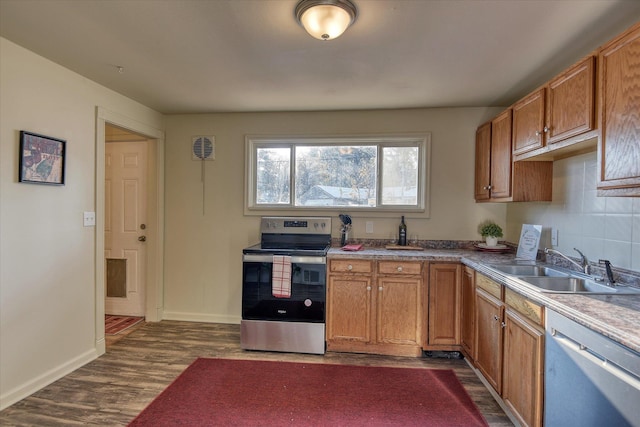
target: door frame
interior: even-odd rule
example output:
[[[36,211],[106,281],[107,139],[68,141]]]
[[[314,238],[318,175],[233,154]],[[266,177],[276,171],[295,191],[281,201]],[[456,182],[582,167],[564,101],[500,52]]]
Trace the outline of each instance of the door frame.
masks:
[[[105,292],[106,264],[104,256],[105,233],[105,125],[110,124],[147,137],[150,141],[149,156],[154,159],[148,172],[148,234],[147,251],[145,317],[147,321],[158,321],[162,320],[164,281],[163,268],[164,260],[164,132],[135,120],[97,106],[96,117],[96,177],[95,206],[96,210],[95,245],[95,323],[96,349],[100,356],[106,351],[105,332]]]

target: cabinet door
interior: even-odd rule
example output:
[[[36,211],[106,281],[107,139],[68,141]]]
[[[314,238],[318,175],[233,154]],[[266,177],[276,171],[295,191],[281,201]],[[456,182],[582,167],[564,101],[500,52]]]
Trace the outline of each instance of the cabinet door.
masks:
[[[428,346],[442,345],[451,346],[460,344],[460,304],[461,264],[434,263],[430,264],[428,291]]]
[[[371,279],[365,276],[331,275],[328,280],[327,297],[327,341],[348,341],[366,343],[371,341],[371,314],[372,300]]]
[[[490,180],[491,185],[490,194],[491,198],[506,198],[511,196],[512,160],[512,110],[508,109],[495,118],[492,122],[491,137],[491,157]]]
[[[547,144],[551,144],[594,129],[594,92],[595,88],[594,73],[594,57],[590,56],[569,69],[564,73],[548,83],[547,115],[545,133]]]
[[[379,277],[377,293],[377,342],[389,344],[403,344],[420,345],[420,338],[422,330],[420,323],[421,316],[421,302],[422,280],[418,278],[388,277]]]
[[[476,365],[486,379],[498,393],[501,393],[502,381],[502,356],[503,334],[502,322],[504,307],[501,301],[481,289],[476,288],[476,312],[475,359]]]
[[[513,153],[518,154],[533,150],[544,146],[545,94],[545,89],[543,88],[529,95],[517,103],[513,107]]]
[[[476,132],[475,161],[475,198],[477,201],[482,200],[488,200],[490,197],[490,181],[491,177],[490,170],[491,164],[490,160],[491,150],[491,122],[488,122],[478,128]]]
[[[598,189],[636,188],[635,192],[626,195],[640,195],[640,144],[638,131],[640,127],[640,60],[640,23],[631,30],[604,47],[599,56],[600,94],[600,123],[601,135],[598,147],[598,161],[600,170]]]
[[[464,351],[468,357],[473,359],[474,352],[475,314],[475,271],[469,267],[465,266],[462,271],[461,290],[461,344]]]
[[[518,419],[523,426],[542,426],[543,367],[544,347],[544,330],[529,323],[517,313],[508,308],[505,315],[504,359],[503,392],[502,396],[504,401]]]

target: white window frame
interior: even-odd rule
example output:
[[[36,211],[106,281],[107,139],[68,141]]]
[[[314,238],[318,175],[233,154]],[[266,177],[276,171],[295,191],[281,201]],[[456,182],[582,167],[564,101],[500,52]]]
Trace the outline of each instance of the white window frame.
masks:
[[[310,214],[314,212],[325,213],[342,212],[346,210],[357,212],[379,213],[416,212],[424,212],[428,218],[429,210],[429,187],[431,155],[431,133],[421,133],[419,134],[406,134],[355,136],[351,135],[329,136],[280,136],[246,135],[245,140],[245,213],[250,215],[271,214],[288,212],[298,214]],[[295,146],[312,145],[333,145],[349,146],[368,145],[378,145],[376,188],[377,206],[350,206],[346,207],[330,206],[295,206]],[[382,205],[382,148],[394,146],[415,146],[419,148],[417,205]],[[257,196],[257,149],[266,147],[273,148],[291,147],[290,194],[290,204],[258,204],[256,200]]]

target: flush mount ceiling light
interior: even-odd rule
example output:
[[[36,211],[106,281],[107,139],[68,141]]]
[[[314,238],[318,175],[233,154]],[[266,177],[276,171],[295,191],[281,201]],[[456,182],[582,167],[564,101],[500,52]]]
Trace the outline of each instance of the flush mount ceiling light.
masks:
[[[297,5],[295,9],[295,15],[297,20],[312,37],[321,40],[331,40],[338,37],[355,21],[357,14],[357,10],[354,4],[348,0],[302,0]]]

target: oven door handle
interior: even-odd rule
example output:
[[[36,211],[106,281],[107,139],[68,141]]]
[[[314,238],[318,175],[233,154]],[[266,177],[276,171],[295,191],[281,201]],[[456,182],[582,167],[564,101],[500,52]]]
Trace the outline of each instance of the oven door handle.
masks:
[[[326,257],[316,256],[291,256],[291,263],[300,264],[326,264]],[[271,263],[273,260],[273,255],[259,254],[243,254],[243,262],[260,262]]]

